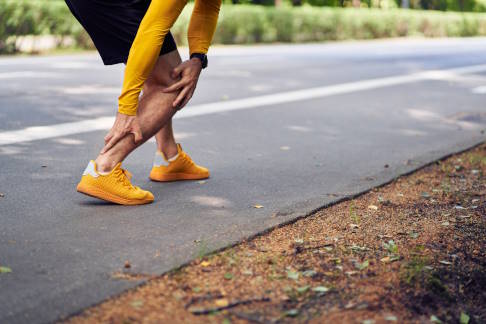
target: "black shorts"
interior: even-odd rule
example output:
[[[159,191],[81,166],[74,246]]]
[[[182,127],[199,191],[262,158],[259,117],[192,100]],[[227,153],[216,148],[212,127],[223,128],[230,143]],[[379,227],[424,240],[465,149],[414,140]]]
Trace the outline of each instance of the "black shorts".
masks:
[[[76,18],[87,31],[94,43],[105,65],[121,63],[126,63],[132,43],[135,37],[140,24],[150,4],[151,0],[65,0],[70,10]],[[165,54],[177,49],[173,36],[169,32],[165,38],[161,50],[160,55]]]

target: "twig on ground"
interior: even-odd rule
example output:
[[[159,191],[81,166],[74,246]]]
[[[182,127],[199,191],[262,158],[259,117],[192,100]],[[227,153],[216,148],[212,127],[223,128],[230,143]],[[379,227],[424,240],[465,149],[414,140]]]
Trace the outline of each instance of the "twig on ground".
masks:
[[[226,309],[232,308],[240,305],[244,305],[249,304],[255,302],[266,302],[270,301],[270,298],[266,297],[261,297],[263,298],[257,298],[244,300],[240,300],[229,303],[228,304],[228,305],[217,307],[204,308],[194,307],[193,309],[189,309],[190,312],[195,315],[203,315],[212,313]]]
[[[223,297],[223,295],[219,293],[218,294],[214,294],[208,293],[208,294],[201,296],[196,296],[191,298],[188,303],[184,306],[186,309],[193,305],[195,303],[202,301],[204,301]]]

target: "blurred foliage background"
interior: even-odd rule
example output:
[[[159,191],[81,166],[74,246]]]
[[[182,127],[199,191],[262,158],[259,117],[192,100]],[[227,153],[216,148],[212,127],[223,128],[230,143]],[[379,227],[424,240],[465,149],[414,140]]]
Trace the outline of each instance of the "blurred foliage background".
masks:
[[[412,36],[427,37],[453,37],[486,35],[486,0],[223,0],[223,6],[214,43],[225,44],[243,44],[281,42],[306,42]],[[56,47],[66,46],[66,39],[70,39],[69,46],[81,48],[93,48],[90,38],[71,14],[63,0],[0,0],[0,53],[15,53],[19,51],[21,41],[25,35],[55,35]],[[192,4],[188,4],[172,31],[179,45],[185,45],[187,24],[192,10]]]

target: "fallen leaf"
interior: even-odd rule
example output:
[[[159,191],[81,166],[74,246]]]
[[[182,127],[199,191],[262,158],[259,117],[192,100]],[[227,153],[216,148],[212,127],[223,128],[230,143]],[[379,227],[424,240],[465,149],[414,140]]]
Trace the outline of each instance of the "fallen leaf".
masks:
[[[253,206],[254,208],[259,209],[264,208],[264,206],[262,205],[257,204]]]
[[[225,273],[224,275],[224,279],[229,280],[230,280],[234,277],[233,276],[232,274],[228,272],[229,273]]]
[[[444,260],[440,260],[439,263],[446,265],[451,265],[452,263],[448,261]]]
[[[470,320],[470,316],[467,314],[463,312],[461,312],[460,319],[460,324],[468,324]]]
[[[395,240],[390,240],[387,242],[383,243],[383,247],[391,254],[393,254],[393,255],[398,253],[398,247],[394,241]]]
[[[457,205],[453,207],[458,210],[462,210],[467,209],[459,205]]]
[[[296,317],[299,313],[300,312],[296,309],[291,309],[287,311],[284,314],[287,316],[292,317]]]
[[[222,324],[231,324],[231,320],[228,318],[224,318],[222,322]]]
[[[130,304],[131,306],[135,308],[139,308],[143,306],[144,303],[143,300],[133,300]]]
[[[365,324],[374,324],[375,322],[375,321],[371,319],[366,319],[368,320],[364,320],[360,323]]]
[[[445,221],[440,224],[443,226],[449,226],[450,225],[449,221]]]
[[[309,290],[310,286],[308,285],[304,285],[306,286],[298,287],[297,290],[296,288],[297,292],[302,293],[304,293]]]
[[[354,244],[354,245],[350,247],[351,250],[355,252],[363,252],[369,250],[367,247],[363,246],[359,246]]]
[[[340,264],[341,263],[341,259],[339,258],[334,258],[330,260],[336,264]]]
[[[249,276],[253,275],[253,271],[251,270],[243,270],[242,273],[244,275]]]
[[[216,306],[221,307],[225,307],[229,305],[229,301],[227,299],[223,298],[221,299],[217,299],[215,302]]]
[[[368,209],[375,210],[375,211],[378,210],[378,206],[374,205],[370,205],[369,204]]]
[[[316,275],[317,273],[316,271],[312,270],[305,270],[307,271],[303,271],[302,274],[303,276],[308,277],[312,277]]]
[[[442,322],[437,316],[433,315],[430,316],[430,321],[434,323],[442,323]]]
[[[422,192],[421,195],[421,197],[426,198],[430,198],[430,194],[427,192]]]
[[[381,257],[380,262],[386,263],[390,263],[391,258],[388,256],[382,258]]]
[[[397,317],[393,315],[387,315],[385,318],[386,321],[395,321],[393,322],[397,321]]]
[[[300,238],[296,238],[295,240],[294,238],[294,242],[297,244],[303,244],[304,242],[304,240]]]
[[[366,260],[365,261],[361,263],[357,263],[356,266],[357,269],[362,270],[366,269],[369,265],[369,262],[370,261]]]
[[[201,287],[193,287],[192,290],[194,293],[198,293],[202,290]]]
[[[8,267],[4,266],[0,266],[0,273],[11,273],[12,271],[12,269]]]
[[[298,280],[299,276],[299,273],[291,270],[288,270],[287,273],[287,278],[295,280]]]
[[[410,232],[410,234],[409,234],[411,238],[415,239],[418,238],[419,234],[420,233],[414,232]]]
[[[312,291],[320,293],[325,293],[329,291],[330,289],[324,286],[317,286],[312,288]]]
[[[210,264],[210,262],[208,261],[203,261],[199,264],[203,267],[208,267]]]

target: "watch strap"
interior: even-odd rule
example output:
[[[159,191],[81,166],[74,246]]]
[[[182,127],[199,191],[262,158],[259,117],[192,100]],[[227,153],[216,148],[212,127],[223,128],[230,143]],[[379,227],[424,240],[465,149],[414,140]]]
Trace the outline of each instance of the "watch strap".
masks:
[[[207,55],[206,54],[198,53],[194,53],[190,55],[190,59],[195,58],[196,58],[200,59],[202,66],[203,69],[207,67],[208,63]]]

